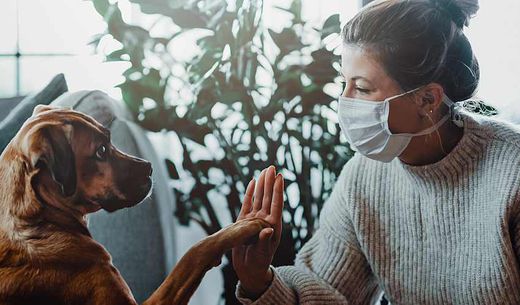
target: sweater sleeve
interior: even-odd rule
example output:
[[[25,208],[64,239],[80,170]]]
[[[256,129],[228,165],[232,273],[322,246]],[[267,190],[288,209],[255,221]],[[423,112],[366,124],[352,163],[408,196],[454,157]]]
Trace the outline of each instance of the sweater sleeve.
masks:
[[[265,305],[270,304],[286,305],[291,304],[334,304],[357,305],[373,303],[373,299],[378,296],[379,288],[377,280],[360,248],[346,205],[345,194],[348,190],[345,187],[346,165],[340,175],[329,198],[326,202],[320,215],[319,228],[308,242],[301,248],[296,257],[294,266],[270,267],[273,271],[274,275],[273,281],[266,291],[254,302],[247,298],[239,282],[236,291],[237,298],[243,304]]]

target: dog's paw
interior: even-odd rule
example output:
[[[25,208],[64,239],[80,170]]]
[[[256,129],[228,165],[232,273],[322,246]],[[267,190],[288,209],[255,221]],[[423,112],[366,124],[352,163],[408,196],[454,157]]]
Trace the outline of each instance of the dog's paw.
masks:
[[[220,230],[219,232],[215,233],[215,237],[217,242],[224,251],[226,251],[238,246],[243,245],[255,243],[258,239],[258,235],[261,230],[268,227],[272,227],[270,223],[260,218],[249,218],[240,220]]]
[[[181,261],[191,260],[195,260],[197,263],[191,263],[199,266],[214,267],[220,265],[222,256],[228,251],[235,247],[253,243],[258,239],[259,232],[264,228],[271,227],[270,223],[260,218],[252,218],[240,220],[203,239],[193,246],[190,249],[181,259]]]

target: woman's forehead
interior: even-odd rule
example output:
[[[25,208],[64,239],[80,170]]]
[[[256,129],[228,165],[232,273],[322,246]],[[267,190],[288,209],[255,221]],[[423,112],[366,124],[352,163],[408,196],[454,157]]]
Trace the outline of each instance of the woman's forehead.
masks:
[[[341,59],[341,73],[347,80],[360,78],[365,79],[371,82],[378,83],[388,81],[388,76],[386,72],[375,56],[367,49],[360,46],[343,44]]]

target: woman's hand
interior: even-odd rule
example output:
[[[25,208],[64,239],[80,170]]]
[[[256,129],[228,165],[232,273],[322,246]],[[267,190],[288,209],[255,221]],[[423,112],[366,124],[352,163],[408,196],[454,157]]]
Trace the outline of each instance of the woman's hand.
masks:
[[[240,213],[237,220],[252,218],[256,217],[264,219],[272,225],[272,228],[265,228],[259,232],[259,241],[252,245],[246,245],[233,248],[232,253],[233,266],[240,281],[243,288],[249,296],[257,297],[263,293],[270,285],[273,276],[269,268],[276,250],[280,242],[282,226],[283,193],[284,187],[283,178],[281,174],[276,175],[275,166],[263,170],[260,175],[255,191],[255,181],[253,178],[248,185]]]

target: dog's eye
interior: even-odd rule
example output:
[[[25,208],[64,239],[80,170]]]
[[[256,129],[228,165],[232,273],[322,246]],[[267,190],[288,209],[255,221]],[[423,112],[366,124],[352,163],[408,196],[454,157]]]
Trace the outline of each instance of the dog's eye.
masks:
[[[99,146],[96,151],[95,156],[98,160],[103,161],[105,161],[107,157],[108,151],[107,146],[103,144],[104,145]]]

